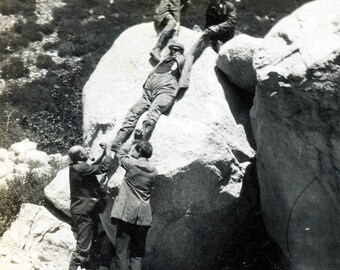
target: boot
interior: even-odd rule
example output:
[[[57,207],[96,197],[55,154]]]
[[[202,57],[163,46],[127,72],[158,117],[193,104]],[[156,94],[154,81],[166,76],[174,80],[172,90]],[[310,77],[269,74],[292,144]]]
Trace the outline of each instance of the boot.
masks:
[[[142,257],[132,257],[130,261],[130,269],[133,270],[141,270],[142,268]]]
[[[170,37],[170,33],[161,33],[157,42],[155,46],[150,53],[151,56],[155,61],[160,62],[161,58],[161,52],[165,46],[168,41]]]
[[[148,123],[143,123],[142,134],[144,140],[148,141],[150,138],[155,127],[155,125],[153,124],[151,124],[147,122]]]
[[[160,62],[161,58],[161,49],[157,47],[154,47],[150,53],[150,55],[157,63]]]
[[[117,134],[115,138],[112,143],[111,148],[111,149],[113,152],[117,153],[120,148],[122,145],[122,144],[126,142],[129,137],[131,133],[130,131],[122,129],[120,129]]]

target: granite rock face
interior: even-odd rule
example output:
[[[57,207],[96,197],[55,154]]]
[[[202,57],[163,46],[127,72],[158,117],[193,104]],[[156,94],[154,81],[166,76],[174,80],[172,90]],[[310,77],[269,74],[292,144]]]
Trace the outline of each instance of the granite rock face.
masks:
[[[45,195],[49,201],[53,203],[54,206],[58,209],[62,211],[67,215],[71,217],[70,208],[70,195],[69,172],[69,168],[67,167],[58,172],[56,176],[51,182],[48,186],[45,187],[44,191]]]
[[[72,251],[75,247],[75,240],[70,225],[58,220],[49,212],[44,207],[30,204],[23,204],[17,218],[12,224],[9,230],[5,232],[0,242],[0,264],[2,269],[18,269],[22,270],[41,269],[57,270],[64,269],[68,269],[68,265],[71,257]]]
[[[263,39],[261,38],[256,38],[243,34],[242,34],[235,37],[222,46],[219,52],[219,56],[216,65],[220,69],[228,76],[229,80],[243,90],[246,90],[251,93],[255,94],[256,79],[256,75],[255,71],[253,67],[253,56],[254,52],[260,45]]]
[[[154,216],[154,221],[148,237],[145,264],[148,269],[192,269],[193,265],[200,269],[211,269],[221,263],[235,243],[236,228],[240,225],[237,209],[239,191],[243,175],[248,159],[254,156],[254,150],[250,147],[243,127],[235,119],[244,112],[240,108],[237,112],[230,108],[239,102],[236,94],[238,89],[227,81],[223,73],[216,71],[215,64],[218,56],[211,48],[207,48],[193,66],[190,85],[187,91],[181,94],[169,113],[160,117],[150,140],[154,148],[154,155],[150,160],[158,169],[159,174],[153,193],[152,204]],[[149,52],[157,40],[152,23],[148,23],[135,26],[123,32],[99,63],[96,69],[85,86],[83,91],[85,143],[92,148],[92,155],[97,157],[100,153],[98,144],[102,141],[112,141],[128,110],[142,94],[142,86],[152,68],[149,62]],[[200,34],[182,27],[180,31],[179,39],[188,51]],[[124,170],[120,168],[111,179],[111,186],[119,185],[123,178]],[[141,127],[142,117],[136,127]]]
[[[338,1],[323,0],[309,3],[300,8],[282,20],[265,36],[262,46],[255,52],[254,63],[257,75],[257,82],[255,102],[251,112],[253,131],[257,146],[258,175],[261,189],[261,202],[267,229],[273,238],[292,260],[294,269],[340,269],[340,263],[340,225],[340,190],[339,186],[340,150],[340,45],[340,5]]]

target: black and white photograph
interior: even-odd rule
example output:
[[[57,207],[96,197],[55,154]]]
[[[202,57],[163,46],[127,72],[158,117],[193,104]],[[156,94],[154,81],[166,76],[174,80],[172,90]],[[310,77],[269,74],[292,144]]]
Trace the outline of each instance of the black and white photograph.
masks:
[[[5,270],[340,270],[340,0],[28,0],[0,0],[0,269]]]

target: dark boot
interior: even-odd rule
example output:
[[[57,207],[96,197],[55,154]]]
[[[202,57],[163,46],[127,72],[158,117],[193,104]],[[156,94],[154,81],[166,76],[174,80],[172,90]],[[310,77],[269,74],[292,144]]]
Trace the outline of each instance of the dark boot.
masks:
[[[132,257],[130,261],[130,269],[133,270],[141,270],[142,268],[142,257]]]
[[[147,122],[145,123],[143,123],[142,133],[143,139],[148,141],[150,138],[155,127],[155,125],[153,124],[151,124]]]
[[[129,137],[131,133],[130,131],[126,130],[124,130],[120,129],[117,134],[114,140],[113,141],[111,146],[111,150],[116,153],[119,150],[123,143],[125,143]]]
[[[156,62],[160,62],[161,58],[161,49],[158,47],[154,47],[150,53],[150,55]]]
[[[155,46],[150,53],[151,56],[155,61],[160,62],[161,58],[161,52],[166,45],[171,36],[171,33],[161,33],[157,42]]]

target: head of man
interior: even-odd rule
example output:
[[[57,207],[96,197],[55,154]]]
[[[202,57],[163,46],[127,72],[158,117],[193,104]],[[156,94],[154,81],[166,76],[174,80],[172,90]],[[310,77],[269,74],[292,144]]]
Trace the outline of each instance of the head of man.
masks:
[[[130,151],[130,155],[133,157],[138,159],[138,158],[142,157],[147,159],[151,157],[153,152],[153,148],[151,144],[148,141],[144,140],[140,140],[135,144],[133,145]]]
[[[183,44],[180,43],[176,41],[172,41],[169,45],[168,47],[169,49],[169,56],[171,57],[175,57],[179,54],[183,54],[184,52],[184,48]]]
[[[89,158],[87,150],[83,147],[78,145],[71,147],[68,152],[68,155],[72,163],[76,163],[82,161],[86,162],[88,159]]]

